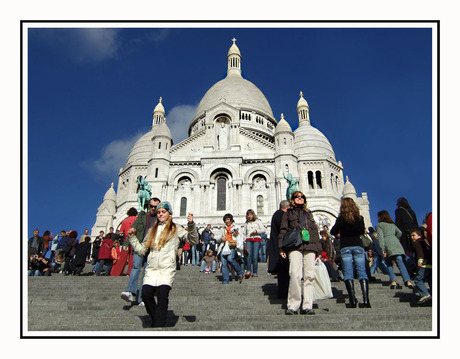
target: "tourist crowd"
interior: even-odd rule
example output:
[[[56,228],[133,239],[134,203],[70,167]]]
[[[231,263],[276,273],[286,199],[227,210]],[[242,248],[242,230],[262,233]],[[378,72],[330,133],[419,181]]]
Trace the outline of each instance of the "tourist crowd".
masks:
[[[232,214],[223,215],[223,226],[198,229],[193,220],[193,214],[189,213],[187,228],[174,224],[172,217],[173,212],[170,203],[156,198],[150,199],[148,211],[139,211],[131,207],[119,229],[110,228],[108,233],[101,232],[92,241],[87,229],[78,239],[77,231],[63,230],[56,237],[48,230],[41,237],[38,229],[34,229],[33,235],[28,241],[28,276],[48,276],[54,273],[79,276],[84,275],[129,276],[127,287],[121,294],[122,299],[144,305],[152,319],[152,326],[164,326],[169,292],[172,286],[175,272],[183,266],[195,266],[202,274],[221,273],[223,284],[229,284],[232,278],[238,282],[259,276],[258,263],[268,261],[268,272],[277,276],[278,296],[287,300],[286,315],[304,314],[313,315],[314,287],[318,280],[317,267],[324,265],[328,284],[344,280],[349,300],[348,307],[356,308],[358,304],[355,292],[354,279],[359,281],[363,298],[363,307],[370,308],[369,283],[375,280],[374,274],[378,270],[388,277],[389,287],[394,290],[398,285],[393,267],[397,266],[406,287],[413,289],[420,305],[431,299],[432,241],[431,213],[427,214],[420,227],[415,213],[405,198],[398,198],[394,221],[388,211],[383,210],[378,213],[378,224],[374,227],[365,228],[364,221],[355,202],[349,198],[343,198],[338,217],[330,230],[327,226],[318,228],[313,215],[308,209],[306,195],[296,190],[289,201],[281,201],[280,207],[273,215],[270,225],[263,223],[252,209],[247,210],[245,223],[239,226],[235,224]],[[138,277],[142,278],[142,287],[138,288]],[[158,297],[158,304],[154,298],[154,290]],[[91,269],[84,270],[87,264]]]

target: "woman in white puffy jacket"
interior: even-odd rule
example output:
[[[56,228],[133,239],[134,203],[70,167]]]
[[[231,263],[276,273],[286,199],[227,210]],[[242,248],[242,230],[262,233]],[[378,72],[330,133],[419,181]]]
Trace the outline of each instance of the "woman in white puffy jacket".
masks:
[[[265,228],[263,225],[261,220],[257,218],[257,217],[253,209],[248,209],[246,215],[246,229],[245,233],[246,239],[246,246],[248,250],[248,254],[246,264],[245,278],[249,278],[251,275],[251,269],[253,277],[258,277],[258,262],[259,250],[262,243],[261,235],[265,233]]]
[[[198,244],[199,236],[193,218],[193,213],[188,213],[188,231],[181,226],[175,224],[172,220],[172,208],[169,202],[163,201],[157,207],[157,220],[154,226],[150,229],[141,245],[135,235],[136,231],[133,227],[128,230],[128,239],[132,246],[134,252],[142,256],[149,252],[143,281],[142,292],[142,296],[146,309],[152,320],[152,327],[164,327],[166,323],[166,317],[169,299],[169,291],[171,290],[176,270],[176,256],[177,250],[181,241],[185,241],[193,245]],[[158,302],[155,301],[155,294],[158,298]]]

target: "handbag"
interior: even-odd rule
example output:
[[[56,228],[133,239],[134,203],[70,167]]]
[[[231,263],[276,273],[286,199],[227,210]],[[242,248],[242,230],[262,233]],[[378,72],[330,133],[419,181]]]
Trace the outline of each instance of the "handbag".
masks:
[[[368,234],[366,233],[367,234],[360,235],[360,237],[363,247],[366,249],[370,248],[372,245],[372,240]]]
[[[301,219],[301,228],[296,229],[292,229],[291,231],[286,232],[283,236],[282,249],[285,251],[290,251],[295,250],[301,246],[302,242],[302,228],[304,227],[305,223],[305,215],[303,215]]]

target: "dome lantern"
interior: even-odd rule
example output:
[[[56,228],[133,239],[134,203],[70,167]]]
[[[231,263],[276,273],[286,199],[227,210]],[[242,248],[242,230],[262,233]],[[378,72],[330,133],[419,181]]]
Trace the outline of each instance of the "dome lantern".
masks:
[[[309,110],[309,106],[306,100],[304,99],[302,90],[301,92],[300,90],[300,98],[297,105],[297,109],[299,120],[299,126],[305,125],[306,124],[310,125]]]
[[[153,112],[153,121],[152,126],[159,125],[165,123],[165,110],[163,105],[162,104],[162,97],[160,97],[159,100],[159,102],[155,108]]]
[[[227,57],[228,66],[227,75],[237,75],[241,76],[241,54],[238,47],[235,45],[236,39],[234,38],[232,39],[233,43],[229,50]]]

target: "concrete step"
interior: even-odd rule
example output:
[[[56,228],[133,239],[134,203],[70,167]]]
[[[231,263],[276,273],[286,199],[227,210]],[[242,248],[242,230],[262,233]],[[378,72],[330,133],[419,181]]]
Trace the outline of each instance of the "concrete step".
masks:
[[[334,298],[315,302],[316,315],[310,316],[286,316],[283,311],[286,307],[285,300],[277,299],[276,277],[266,274],[266,263],[260,263],[259,277],[245,280],[241,283],[235,281],[222,286],[219,273],[207,275],[199,272],[199,266],[184,266],[177,272],[174,285],[170,295],[167,328],[150,328],[150,320],[144,307],[133,305],[122,300],[119,294],[124,290],[129,279],[125,277],[66,276],[62,274],[55,274],[50,277],[28,277],[28,290],[27,305],[28,329],[32,331],[77,331],[86,332],[103,331],[220,331],[329,331],[431,331],[433,314],[430,302],[421,307],[416,305],[418,299],[410,289],[404,287],[394,290],[389,290],[387,277],[377,274],[378,281],[370,284],[370,300],[373,308],[347,308],[348,296],[343,282],[332,283]],[[356,297],[361,301],[361,293],[358,281],[355,281]],[[50,320],[42,321],[43,316]],[[92,269],[88,266],[87,273]]]

